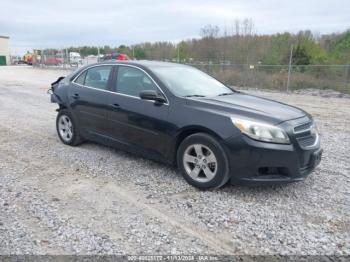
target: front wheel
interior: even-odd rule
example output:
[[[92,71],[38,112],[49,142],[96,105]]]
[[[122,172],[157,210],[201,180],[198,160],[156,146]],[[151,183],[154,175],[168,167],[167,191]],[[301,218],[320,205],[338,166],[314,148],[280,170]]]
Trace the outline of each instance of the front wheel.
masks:
[[[177,164],[180,171],[183,176],[188,183],[196,187],[201,189],[218,188],[226,184],[229,178],[229,167],[227,157],[223,148],[219,142],[213,137],[204,133],[198,133],[189,136],[182,142],[178,149],[177,156]]]
[[[59,137],[61,141],[65,144],[73,146],[77,145],[81,143],[81,139],[76,125],[71,114],[68,110],[64,109],[63,109],[59,111],[59,112],[56,119],[56,129]]]

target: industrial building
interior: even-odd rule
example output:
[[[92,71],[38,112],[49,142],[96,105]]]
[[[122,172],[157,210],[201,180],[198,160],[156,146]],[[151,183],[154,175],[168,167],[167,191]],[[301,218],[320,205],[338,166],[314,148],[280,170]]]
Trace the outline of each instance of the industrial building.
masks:
[[[9,41],[9,37],[5,36],[0,36],[0,66],[3,65],[10,65],[10,52]]]

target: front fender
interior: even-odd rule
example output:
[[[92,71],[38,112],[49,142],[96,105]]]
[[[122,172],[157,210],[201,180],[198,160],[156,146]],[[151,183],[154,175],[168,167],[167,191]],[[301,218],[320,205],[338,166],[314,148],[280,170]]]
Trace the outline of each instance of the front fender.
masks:
[[[51,103],[56,103],[61,104],[62,102],[59,96],[53,93],[50,95],[50,99]]]

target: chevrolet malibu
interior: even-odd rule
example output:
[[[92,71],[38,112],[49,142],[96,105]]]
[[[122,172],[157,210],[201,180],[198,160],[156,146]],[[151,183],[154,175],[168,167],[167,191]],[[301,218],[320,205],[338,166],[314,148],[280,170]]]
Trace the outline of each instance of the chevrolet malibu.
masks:
[[[199,70],[189,66],[172,63],[149,61],[115,61],[86,66],[65,77],[61,77],[51,85],[51,101],[59,105],[56,125],[58,136],[64,144],[75,146],[86,140],[93,141],[124,150],[164,163],[176,165],[186,181],[193,186],[204,189],[221,187],[229,181],[234,184],[241,183],[251,185],[259,185],[300,181],[313,171],[320,161],[322,153],[319,136],[313,118],[306,112],[298,108],[268,99],[255,96],[234,90]]]

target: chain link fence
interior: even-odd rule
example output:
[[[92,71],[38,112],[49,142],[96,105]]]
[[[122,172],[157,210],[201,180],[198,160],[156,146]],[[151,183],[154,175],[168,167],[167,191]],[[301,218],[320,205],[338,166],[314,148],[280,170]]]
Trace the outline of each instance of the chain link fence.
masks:
[[[292,91],[304,89],[320,89],[322,90],[329,89],[344,93],[350,94],[350,65],[294,65],[289,69],[289,65],[268,65],[258,64],[254,65],[240,64],[224,64],[200,63],[189,64],[213,76],[224,83],[242,88],[248,88],[271,89],[283,91]],[[62,49],[38,49],[33,51],[33,66],[40,67],[53,67],[73,70],[82,66],[99,62],[102,58],[93,55],[81,57],[79,53],[71,52],[64,48]]]
[[[225,64],[190,64],[213,76],[226,84],[236,86],[242,88],[256,88],[273,89],[283,91],[290,91],[304,89],[330,89],[350,94],[350,65],[292,65],[289,76],[290,80],[288,85],[289,65],[256,65],[234,64],[229,65]]]
[[[99,56],[89,55],[91,56],[81,57],[79,53],[75,52],[69,52],[68,49],[36,49],[33,53],[32,64],[34,67],[51,68],[75,69],[82,66],[99,62],[100,60]]]

